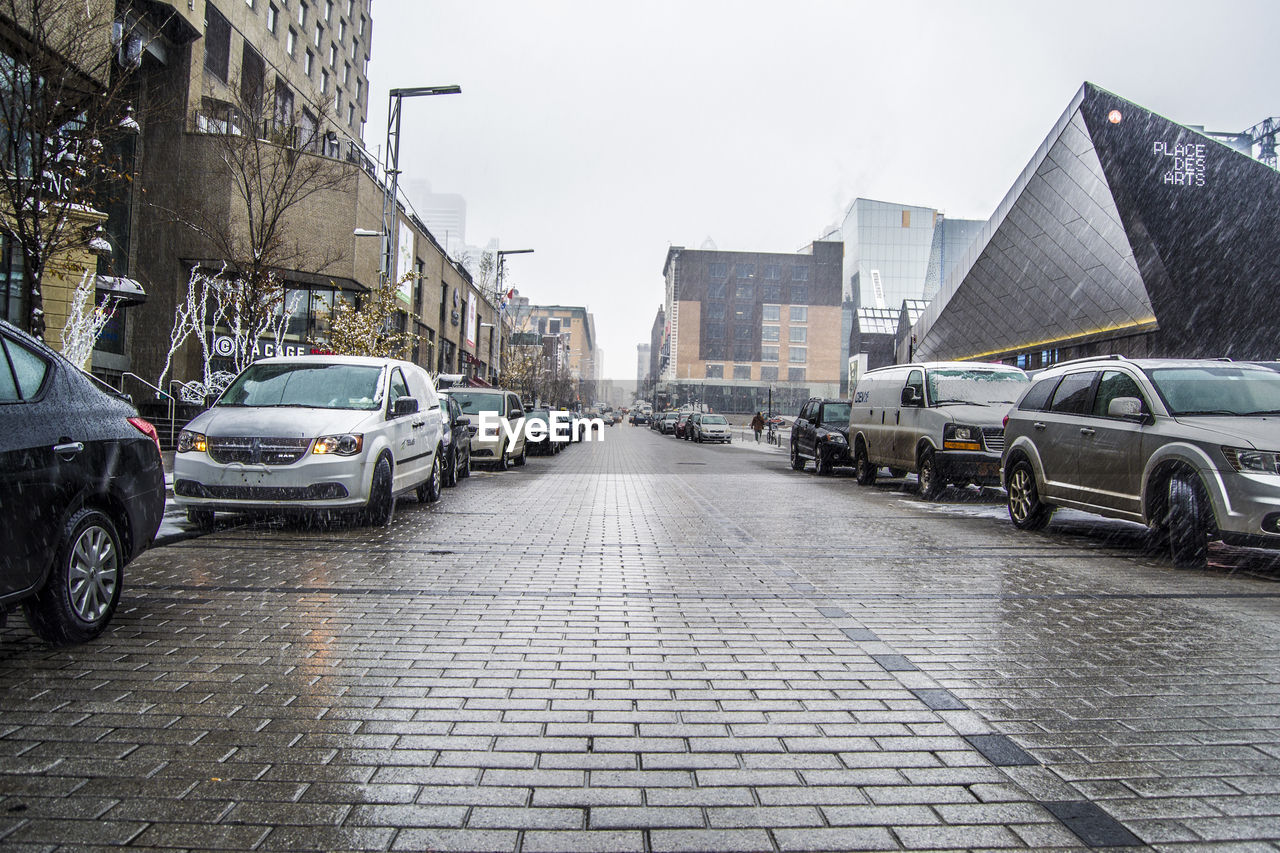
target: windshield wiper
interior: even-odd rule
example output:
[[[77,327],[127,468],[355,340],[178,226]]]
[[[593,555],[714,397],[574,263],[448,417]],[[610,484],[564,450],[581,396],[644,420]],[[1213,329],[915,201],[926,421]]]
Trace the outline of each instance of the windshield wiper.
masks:
[[[1240,413],[1240,416],[1257,416],[1276,415],[1280,415],[1280,409],[1274,409],[1270,410],[1260,410]]]
[[[937,400],[933,401],[932,405],[936,406],[943,405],[952,404],[971,405],[988,406],[992,404],[977,401],[954,399],[946,399],[942,400]]]
[[[1231,410],[1219,409],[1209,410],[1190,410],[1177,412],[1177,416],[1194,416],[1211,415],[1238,416],[1241,414]]]

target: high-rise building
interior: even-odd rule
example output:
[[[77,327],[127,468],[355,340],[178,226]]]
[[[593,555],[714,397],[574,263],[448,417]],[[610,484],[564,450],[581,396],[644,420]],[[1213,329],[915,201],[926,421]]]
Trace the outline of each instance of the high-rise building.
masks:
[[[651,354],[651,345],[647,343],[637,344],[637,368],[636,377],[637,387],[642,386],[649,378],[649,373]]]
[[[815,242],[800,253],[734,252],[670,247],[664,264],[666,333],[662,346],[667,359],[660,377],[673,402],[699,402],[725,412],[751,412],[765,405],[767,399],[802,400],[811,395],[834,396],[838,391],[841,373],[841,269],[843,246],[838,242]]]
[[[429,181],[422,179],[410,179],[404,183],[405,192],[414,211],[454,258],[462,258],[466,250],[466,221],[467,207],[465,198],[461,194],[433,192]]]
[[[665,352],[666,339],[665,308],[660,305],[657,310],[653,323],[651,327],[649,376],[650,380],[657,380],[665,369],[666,363],[670,353]]]
[[[527,311],[523,311],[518,330],[537,332],[541,335],[559,336],[566,346],[568,368],[572,377],[576,380],[587,382],[600,378],[599,363],[602,359],[595,333],[593,315],[583,306],[527,305]]]

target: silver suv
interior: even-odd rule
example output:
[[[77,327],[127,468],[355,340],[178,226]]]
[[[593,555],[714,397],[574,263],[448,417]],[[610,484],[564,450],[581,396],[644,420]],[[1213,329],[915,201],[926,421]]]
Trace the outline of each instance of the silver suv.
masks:
[[[1216,538],[1238,545],[1280,548],[1280,373],[1262,366],[1219,360],[1128,359],[1112,356],[1064,363],[1039,374],[1006,419],[1002,472],[1011,520],[1020,529],[1042,529],[1058,505],[1144,523],[1167,542],[1174,563],[1185,568],[1205,565],[1209,540]]]

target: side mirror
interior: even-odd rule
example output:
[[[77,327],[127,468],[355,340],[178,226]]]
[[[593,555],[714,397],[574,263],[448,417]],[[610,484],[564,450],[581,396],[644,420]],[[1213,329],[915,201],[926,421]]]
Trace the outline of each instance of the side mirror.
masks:
[[[451,423],[454,428],[470,427],[470,422],[468,418],[464,416],[460,416]]]
[[[419,409],[419,403],[417,399],[412,397],[401,397],[394,402],[392,413],[392,417],[398,417],[415,414]]]
[[[918,390],[915,386],[905,386],[901,395],[901,406],[918,406],[920,403],[920,398]]]
[[[1146,420],[1141,399],[1134,397],[1116,397],[1109,402],[1107,415],[1111,417],[1142,422]]]

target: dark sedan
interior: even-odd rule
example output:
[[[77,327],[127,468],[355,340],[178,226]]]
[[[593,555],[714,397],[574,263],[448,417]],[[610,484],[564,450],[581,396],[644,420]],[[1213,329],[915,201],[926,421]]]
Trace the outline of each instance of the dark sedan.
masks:
[[[111,620],[119,601],[124,566],[152,542],[164,513],[165,489],[159,444],[154,426],[140,418],[130,402],[10,324],[0,321],[0,515],[0,613],[21,602],[29,626],[41,638],[54,643],[84,642],[100,634]]]
[[[469,420],[462,412],[461,405],[450,395],[440,395],[442,417],[447,419],[443,428],[448,432],[449,440],[442,466],[442,477],[443,485],[450,487],[456,486],[459,480],[470,476],[471,460],[470,448],[471,437],[475,430],[471,425]]]

